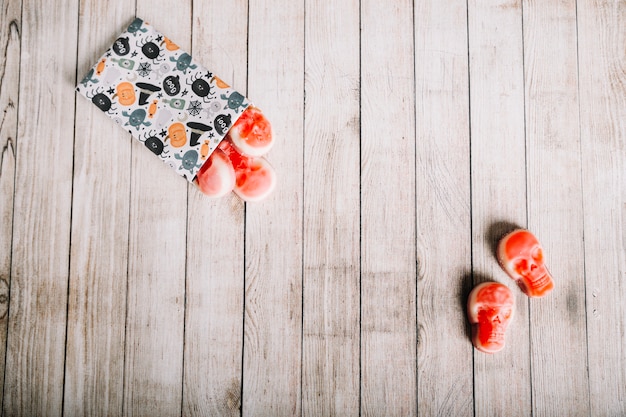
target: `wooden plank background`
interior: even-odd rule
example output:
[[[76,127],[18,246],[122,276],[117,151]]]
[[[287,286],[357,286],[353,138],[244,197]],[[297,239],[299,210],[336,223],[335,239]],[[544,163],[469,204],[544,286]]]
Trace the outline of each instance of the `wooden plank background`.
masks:
[[[574,416],[626,416],[626,0],[404,0],[393,2],[276,0],[186,1],[1,0],[0,35],[0,404],[5,416],[218,416],[413,416]],[[144,18],[260,106],[272,122],[278,142],[267,156],[280,177],[275,193],[262,203],[245,204],[233,195],[213,201],[185,182],[90,103],[74,93],[74,86],[135,15]],[[489,356],[472,349],[464,303],[473,285],[489,279],[505,283],[515,292],[517,310],[503,351]],[[498,238],[513,227],[529,227],[541,240],[557,287],[547,298],[528,300],[494,260]]]

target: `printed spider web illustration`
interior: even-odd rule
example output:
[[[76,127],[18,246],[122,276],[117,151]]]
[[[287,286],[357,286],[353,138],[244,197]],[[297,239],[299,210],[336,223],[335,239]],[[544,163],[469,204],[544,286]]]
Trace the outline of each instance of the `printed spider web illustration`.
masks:
[[[202,110],[202,105],[200,101],[191,101],[188,108],[189,114],[193,116],[197,116]]]
[[[145,77],[149,75],[152,70],[151,71],[151,67],[150,63],[145,62],[141,62],[137,70],[139,75],[143,77]]]

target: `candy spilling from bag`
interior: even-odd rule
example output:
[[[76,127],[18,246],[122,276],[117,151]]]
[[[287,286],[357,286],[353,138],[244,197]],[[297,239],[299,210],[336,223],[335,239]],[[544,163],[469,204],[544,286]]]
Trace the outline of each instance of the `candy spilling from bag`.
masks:
[[[203,193],[211,197],[221,197],[233,191],[244,201],[260,201],[272,192],[276,183],[276,173],[264,156],[274,143],[271,125],[260,110],[243,95],[229,86],[142,19],[136,18],[89,71],[75,89],[94,104],[179,174],[198,186]]]

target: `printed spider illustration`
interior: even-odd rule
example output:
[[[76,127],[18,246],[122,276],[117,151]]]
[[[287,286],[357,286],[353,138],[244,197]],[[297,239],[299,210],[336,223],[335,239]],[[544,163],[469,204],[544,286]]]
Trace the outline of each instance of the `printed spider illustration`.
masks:
[[[202,103],[199,101],[191,101],[188,108],[187,109],[190,115],[195,116],[199,115],[202,110]]]
[[[104,89],[100,90],[99,88],[96,88],[91,91],[86,93],[87,98],[91,100],[93,104],[97,106],[101,110],[106,113],[110,114],[114,114],[117,109],[113,108],[113,104],[111,100],[108,96],[104,94]]]
[[[157,63],[165,61],[164,55],[162,50],[157,44],[153,42],[151,36],[136,42],[136,46],[141,48],[143,55],[150,59],[155,63]]]
[[[203,99],[204,103],[209,103],[216,93],[212,89],[210,84],[204,79],[203,74],[198,72],[187,79],[192,82],[190,83],[186,81],[186,84],[190,86],[195,95]]]
[[[158,132],[151,130],[147,133],[141,135],[140,140],[148,149],[156,155],[163,157],[169,153],[169,151],[164,152],[164,145],[163,141],[156,136]]]
[[[152,70],[151,68],[151,64],[148,62],[141,62],[137,70],[139,76],[144,77],[145,77],[149,76]]]

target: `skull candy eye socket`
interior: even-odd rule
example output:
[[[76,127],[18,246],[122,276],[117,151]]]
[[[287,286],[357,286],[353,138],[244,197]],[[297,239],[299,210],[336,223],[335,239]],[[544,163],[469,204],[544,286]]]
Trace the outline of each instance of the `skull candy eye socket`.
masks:
[[[532,258],[537,261],[540,262],[543,260],[543,253],[541,247],[537,246],[538,247],[535,247],[531,253]]]
[[[517,258],[513,263],[513,267],[516,272],[521,274],[522,272],[526,272],[529,268],[529,264],[526,259],[521,258]]]

